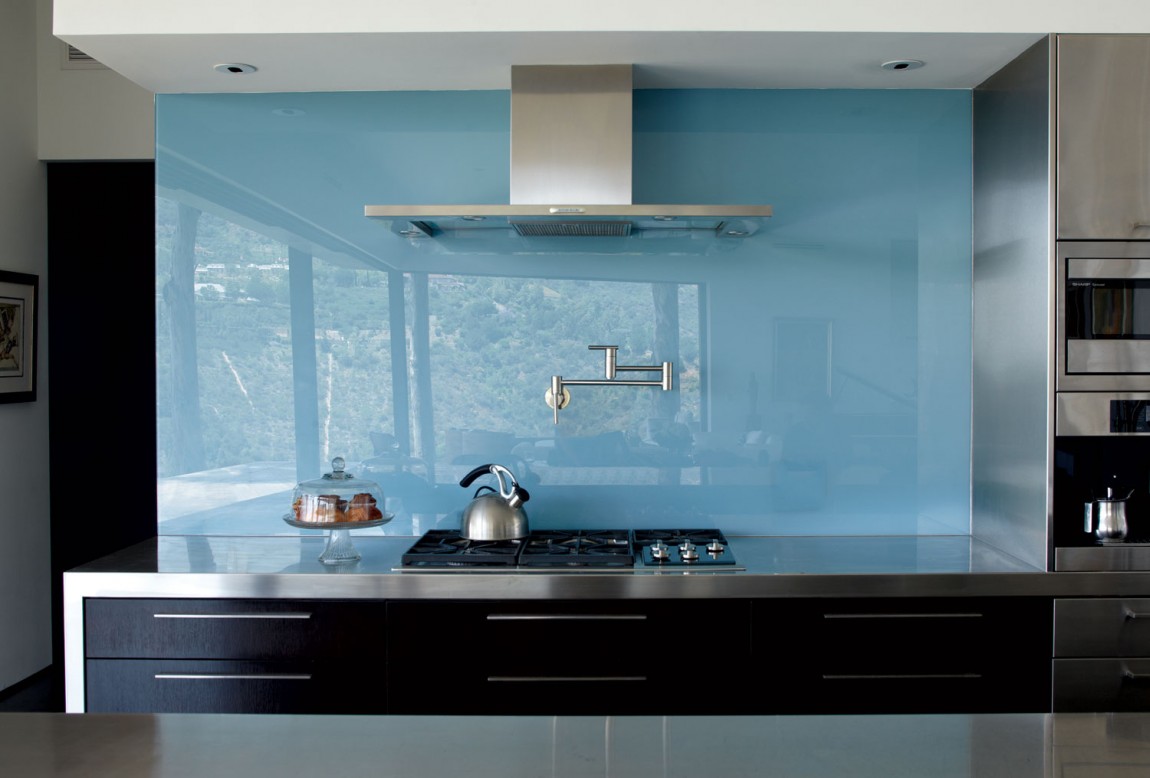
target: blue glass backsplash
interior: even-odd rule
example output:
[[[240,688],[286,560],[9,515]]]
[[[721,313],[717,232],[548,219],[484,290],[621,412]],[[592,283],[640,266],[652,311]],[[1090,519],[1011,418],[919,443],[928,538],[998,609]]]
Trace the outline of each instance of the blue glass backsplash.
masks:
[[[775,216],[745,240],[570,238],[495,240],[489,232],[448,240],[404,238],[362,213],[367,204],[506,203],[509,197],[509,92],[318,93],[157,96],[157,353],[159,534],[296,534],[285,522],[295,482],[320,476],[339,455],[355,475],[379,482],[395,520],[371,533],[410,535],[454,525],[471,494],[458,480],[476,464],[503,463],[529,488],[531,528],[714,526],[732,534],[966,534],[970,522],[971,95],[968,91],[642,90],[634,92],[634,202],[773,205]],[[673,363],[675,388],[575,386],[556,426],[544,397],[552,377],[603,379],[601,344],[618,344],[620,365]]]

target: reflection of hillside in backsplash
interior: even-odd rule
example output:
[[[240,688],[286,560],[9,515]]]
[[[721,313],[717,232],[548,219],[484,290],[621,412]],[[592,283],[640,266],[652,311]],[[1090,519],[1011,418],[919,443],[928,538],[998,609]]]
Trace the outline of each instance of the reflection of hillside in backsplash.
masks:
[[[450,523],[471,494],[456,483],[474,464],[506,463],[532,491],[531,525],[545,528],[715,524],[730,532],[777,534],[966,533],[969,524],[970,280],[970,93],[967,92],[652,91],[635,93],[635,195],[638,202],[771,203],[776,214],[757,235],[719,251],[634,248],[618,243],[599,253],[578,237],[498,244],[474,255],[431,239],[402,239],[362,215],[365,203],[507,201],[505,93],[355,93],[271,95],[162,95],[158,97],[157,364],[161,533],[294,534],[282,521],[294,482],[328,471],[332,456],[346,457],[354,474],[381,482],[396,520],[374,533],[413,534]],[[543,398],[553,374],[568,380],[604,378],[603,344],[618,345],[620,365],[674,364],[675,388],[574,386],[557,426]],[[289,102],[303,114],[273,113]]]

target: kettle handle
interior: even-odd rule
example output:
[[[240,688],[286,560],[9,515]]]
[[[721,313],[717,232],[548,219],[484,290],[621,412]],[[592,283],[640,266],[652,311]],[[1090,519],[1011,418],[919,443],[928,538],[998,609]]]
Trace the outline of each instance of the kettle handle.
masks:
[[[505,499],[513,502],[513,508],[531,499],[528,491],[519,485],[511,471],[501,465],[490,463],[475,468],[461,479],[460,486],[465,488],[471,485],[476,479],[485,474],[490,473],[496,475],[500,486],[500,495]],[[510,481],[510,488],[505,484],[504,476]]]
[[[471,485],[476,479],[485,474],[492,472],[491,468],[495,465],[492,464],[485,464],[475,468],[462,478],[458,485],[465,488]]]

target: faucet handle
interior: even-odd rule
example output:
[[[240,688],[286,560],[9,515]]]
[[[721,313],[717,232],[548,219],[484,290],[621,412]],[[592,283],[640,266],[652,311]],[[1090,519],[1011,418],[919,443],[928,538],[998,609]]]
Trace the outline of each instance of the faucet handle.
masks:
[[[553,418],[554,424],[558,424],[559,418],[559,411],[567,407],[570,401],[570,392],[564,387],[562,376],[556,375],[552,375],[551,386],[545,393],[545,400],[547,405],[553,409]]]
[[[588,345],[589,350],[603,350],[605,362],[604,366],[605,378],[612,381],[616,376],[617,357],[618,345]]]

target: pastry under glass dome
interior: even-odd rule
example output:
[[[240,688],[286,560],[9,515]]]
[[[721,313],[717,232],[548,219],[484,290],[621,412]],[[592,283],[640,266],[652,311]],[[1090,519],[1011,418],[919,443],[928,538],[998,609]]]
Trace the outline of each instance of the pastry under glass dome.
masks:
[[[304,529],[330,529],[327,545],[318,560],[325,564],[348,564],[356,561],[362,557],[350,541],[349,530],[380,526],[394,518],[383,512],[384,495],[380,486],[374,481],[358,478],[345,471],[346,464],[342,456],[332,459],[332,471],[317,479],[301,482],[293,489],[292,510],[282,518],[291,526]]]

